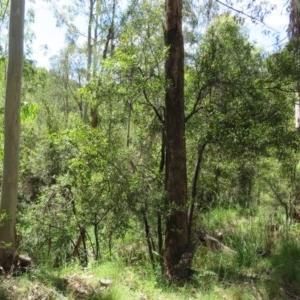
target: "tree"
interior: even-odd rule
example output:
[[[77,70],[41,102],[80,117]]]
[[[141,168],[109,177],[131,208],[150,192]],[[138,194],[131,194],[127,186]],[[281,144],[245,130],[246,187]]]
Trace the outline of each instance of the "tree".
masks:
[[[77,0],[62,7],[55,7],[55,13],[59,27],[63,25],[67,27],[67,33],[66,37],[70,46],[82,54],[81,62],[87,65],[79,71],[85,71],[85,76],[82,78],[85,83],[88,83],[98,76],[101,70],[103,61],[107,58],[113,55],[115,46],[116,34],[116,30],[120,27],[118,19],[121,19],[118,15],[118,4],[116,0],[91,0],[87,1]],[[99,103],[84,102],[80,104],[80,112],[85,123],[90,123],[93,128],[99,127],[100,117],[98,110]],[[78,23],[82,24],[83,19],[87,27],[86,32],[82,31],[82,27],[78,26]],[[86,40],[84,45],[79,41]],[[53,3],[54,7],[58,4]],[[71,64],[74,61],[70,60]]]
[[[290,3],[290,19],[288,31],[290,36],[290,38],[296,38],[300,36],[300,18],[299,20],[300,12],[300,1],[298,0],[291,0]]]
[[[165,64],[166,88],[165,102],[166,114],[165,120],[166,140],[166,166],[165,177],[166,199],[169,211],[166,223],[165,249],[164,258],[164,270],[166,277],[172,281],[185,281],[187,277],[188,262],[183,261],[183,255],[187,250],[188,242],[187,199],[186,149],[185,140],[184,94],[184,48],[182,30],[182,0],[166,0],[165,5],[166,20],[164,32],[165,36],[165,45],[168,49]]]
[[[297,40],[300,36],[300,1],[298,0],[291,0],[290,3],[290,18],[288,30],[289,36],[291,40]],[[297,128],[300,126],[300,99],[299,101],[300,95],[300,82],[298,79],[296,82],[297,87],[298,99],[298,100],[295,104],[295,124]],[[295,59],[297,63],[299,60],[299,51],[298,47],[295,47]]]
[[[288,96],[288,88],[290,83],[282,69],[278,70],[280,63],[277,58],[275,62],[271,57],[266,61],[262,53],[249,42],[241,26],[231,14],[226,13],[214,19],[203,35],[202,42],[198,47],[194,55],[190,55],[186,70],[187,83],[185,87],[186,117],[187,122],[186,131],[188,146],[197,149],[195,154],[196,166],[192,184],[191,217],[193,216],[193,209],[195,198],[200,199],[197,204],[203,208],[215,201],[219,201],[228,189],[219,184],[218,179],[223,178],[222,164],[228,159],[237,164],[237,171],[231,174],[238,175],[236,179],[236,194],[232,193],[231,200],[236,199],[241,206],[249,206],[253,193],[252,184],[256,175],[254,171],[258,158],[266,154],[269,148],[283,143],[282,136],[286,136],[289,121],[292,111]],[[216,166],[210,165],[203,161],[207,159],[212,162],[212,157],[216,157]],[[199,172],[200,168],[202,173],[210,174],[210,184]],[[279,79],[277,74],[282,74]],[[196,191],[199,184],[199,192]],[[287,68],[290,72],[291,66]],[[226,180],[230,177],[226,175]],[[210,197],[205,197],[206,193]]]
[[[0,241],[5,245],[1,249],[0,258],[0,262],[3,268],[7,271],[11,268],[16,247],[15,227],[16,219],[18,181],[19,155],[20,117],[20,107],[23,61],[23,47],[24,25],[24,18],[25,0],[16,0],[11,2],[10,11],[9,40],[9,54],[7,74],[6,94],[5,101],[5,133],[4,154],[3,175],[1,201],[1,212],[5,214],[3,224],[0,228]]]

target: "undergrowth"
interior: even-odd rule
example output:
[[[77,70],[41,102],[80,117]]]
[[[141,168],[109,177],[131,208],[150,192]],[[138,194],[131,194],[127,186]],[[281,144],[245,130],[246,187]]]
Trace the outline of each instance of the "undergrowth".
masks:
[[[141,299],[165,300],[180,299],[259,299],[300,299],[300,267],[299,263],[300,253],[300,224],[287,225],[279,222],[275,229],[269,216],[263,210],[254,216],[241,215],[235,210],[227,210],[218,208],[204,215],[200,225],[206,230],[210,230],[211,234],[222,231],[223,241],[230,251],[212,251],[203,244],[198,247],[193,260],[194,275],[191,281],[181,288],[170,285],[163,281],[160,269],[154,270],[149,262],[142,259],[131,265],[126,261],[126,254],[116,260],[98,263],[92,263],[86,268],[80,268],[76,262],[71,263],[56,269],[51,266],[36,264],[32,271],[25,275],[7,280],[2,279],[0,291],[0,299],[100,299],[114,300]]]

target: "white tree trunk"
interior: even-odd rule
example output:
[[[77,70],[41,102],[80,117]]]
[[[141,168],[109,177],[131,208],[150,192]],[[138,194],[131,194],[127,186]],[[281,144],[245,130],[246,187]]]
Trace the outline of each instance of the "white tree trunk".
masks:
[[[3,174],[1,200],[0,208],[2,213],[6,213],[7,217],[0,227],[0,240],[2,244],[8,245],[14,251],[16,246],[15,235],[16,212],[17,206],[18,179],[19,159],[20,116],[20,108],[23,62],[23,49],[24,27],[24,20],[25,0],[12,0],[10,8],[9,43],[9,53],[7,74],[4,127],[5,125]]]
[[[300,127],[300,101],[297,101],[295,104],[295,127],[298,128]]]

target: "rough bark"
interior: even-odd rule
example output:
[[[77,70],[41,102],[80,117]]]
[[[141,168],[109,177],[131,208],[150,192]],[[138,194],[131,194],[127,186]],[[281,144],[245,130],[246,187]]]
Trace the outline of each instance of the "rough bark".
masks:
[[[289,23],[288,32],[290,39],[296,38],[300,36],[300,18],[299,20],[300,14],[300,1],[298,0],[290,0],[290,19]]]
[[[169,211],[166,222],[165,250],[164,257],[164,270],[166,278],[174,282],[181,282],[186,280],[188,275],[188,260],[181,260],[188,249],[188,233],[187,200],[186,154],[185,135],[184,106],[184,51],[182,29],[182,0],[166,0],[165,5],[166,20],[165,27],[165,45],[168,50],[165,63],[166,87],[165,103],[166,111],[165,127],[166,129],[166,175],[165,179],[166,191],[166,200]]]
[[[10,2],[9,46],[9,53],[7,73],[7,78],[5,104],[5,115],[4,120],[5,132],[3,174],[1,200],[1,213],[5,213],[6,216],[0,228],[0,257],[0,262],[8,259],[3,256],[15,256],[16,243],[15,234],[16,213],[17,205],[18,176],[19,162],[20,112],[21,87],[22,83],[23,51],[24,19],[25,0],[15,0]],[[6,251],[10,248],[9,253]],[[9,267],[5,266],[6,270]]]
[[[189,241],[191,241],[191,237],[193,220],[194,213],[196,201],[197,193],[198,182],[200,174],[202,161],[203,155],[206,145],[206,142],[198,145],[197,161],[196,162],[194,174],[192,182],[191,202],[188,215],[188,233]]]

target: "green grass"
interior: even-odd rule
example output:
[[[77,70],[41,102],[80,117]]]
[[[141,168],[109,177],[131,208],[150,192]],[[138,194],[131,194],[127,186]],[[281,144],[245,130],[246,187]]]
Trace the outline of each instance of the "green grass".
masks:
[[[285,295],[292,297],[300,296],[300,246],[299,239],[297,240],[292,236],[286,236],[282,243],[280,244],[276,253],[271,259],[271,261],[273,268],[273,276],[277,283],[277,287],[275,287],[275,292],[284,291]]]
[[[29,274],[9,280],[2,280],[0,287],[0,299],[69,299],[99,299],[116,300],[139,299],[164,300],[221,299],[245,300],[249,299],[270,299],[275,300],[300,298],[300,283],[300,224],[295,224],[288,226],[281,224],[277,232],[270,232],[270,220],[267,210],[260,209],[256,215],[239,214],[238,210],[217,208],[204,215],[201,226],[211,232],[222,231],[224,238],[224,244],[231,248],[232,252],[214,252],[209,250],[203,245],[198,247],[193,260],[193,268],[196,272],[192,281],[182,287],[176,287],[165,283],[162,279],[160,270],[153,271],[152,266],[143,258],[148,255],[142,255],[133,265],[121,259],[116,259],[112,262],[92,263],[88,268],[82,269],[75,263],[66,265],[58,269],[54,269],[48,265],[37,265]],[[106,287],[101,284],[101,280],[110,279],[112,284]]]

